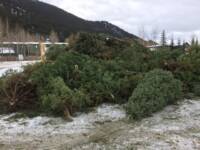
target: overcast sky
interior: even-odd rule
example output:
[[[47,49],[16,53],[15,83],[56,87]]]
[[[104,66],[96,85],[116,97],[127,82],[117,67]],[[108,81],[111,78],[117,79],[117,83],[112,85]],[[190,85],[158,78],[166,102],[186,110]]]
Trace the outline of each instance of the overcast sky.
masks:
[[[90,20],[103,20],[108,21],[118,26],[131,33],[136,35],[143,36],[142,29],[144,29],[146,34],[145,37],[151,38],[151,32],[154,31],[161,32],[161,30],[165,29],[170,40],[173,35],[175,39],[181,38],[181,40],[190,40],[193,35],[200,37],[200,0],[41,0],[43,1],[57,6],[73,14],[85,19]]]

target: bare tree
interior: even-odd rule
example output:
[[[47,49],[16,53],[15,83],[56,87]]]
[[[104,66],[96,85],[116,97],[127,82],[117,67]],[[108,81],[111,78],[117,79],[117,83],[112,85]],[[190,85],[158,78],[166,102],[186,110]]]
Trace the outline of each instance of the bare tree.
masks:
[[[0,17],[0,43],[2,41],[3,35],[3,23]]]
[[[0,43],[3,42],[4,30],[4,25],[2,19],[0,17]]]
[[[6,41],[9,41],[10,37],[9,29],[10,31],[9,21],[7,17],[5,21],[5,27],[4,25],[5,29],[5,37]]]
[[[174,46],[174,36],[172,34],[170,44],[171,48],[175,47]]]
[[[153,27],[151,30],[150,36],[152,41],[153,40],[155,43],[157,41],[159,33],[159,31],[157,27]]]
[[[178,46],[181,46],[181,40],[182,39],[178,38],[177,43]]]
[[[142,44],[145,45],[145,40],[148,39],[148,35],[144,25],[143,25],[139,27],[138,30],[139,37],[143,38],[142,39]]]
[[[49,36],[50,41],[54,43],[59,41],[58,35],[57,32],[56,32],[53,30],[52,30]]]
[[[0,47],[2,47],[3,37],[3,22],[1,18],[0,19]],[[3,54],[3,51],[2,52]]]
[[[198,38],[196,38],[195,45],[198,46],[199,44]]]
[[[195,41],[196,37],[195,35],[192,35],[191,44],[193,47],[195,45]]]

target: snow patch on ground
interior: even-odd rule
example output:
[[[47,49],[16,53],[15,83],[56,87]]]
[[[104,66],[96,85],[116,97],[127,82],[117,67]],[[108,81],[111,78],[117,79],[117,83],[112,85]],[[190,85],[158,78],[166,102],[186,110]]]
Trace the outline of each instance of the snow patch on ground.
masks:
[[[108,149],[125,150],[129,149],[150,150],[169,150],[173,149],[182,150],[200,150],[200,101],[196,100],[185,100],[176,105],[167,107],[162,111],[155,114],[151,117],[135,122],[127,122],[125,112],[122,106],[105,104],[98,107],[94,111],[87,114],[81,114],[74,118],[74,122],[67,122],[59,118],[44,117],[26,118],[17,119],[17,121],[8,120],[15,114],[4,116],[0,116],[0,148],[11,149],[17,145],[19,149],[28,149],[32,150],[41,149],[55,149],[59,150],[66,149],[66,145],[75,150],[87,150]]]
[[[128,149],[151,150],[164,150],[162,149],[169,150],[173,149],[182,150],[200,150],[200,101],[196,100],[185,100],[176,105],[167,107],[162,111],[155,114],[151,117],[142,120],[142,121],[124,125],[124,130],[120,131],[116,134],[117,136],[110,137],[105,143],[90,143],[80,146],[74,148],[74,150],[78,150],[103,149],[113,149],[124,150]]]
[[[0,77],[8,71],[11,70],[17,71],[18,72],[23,71],[23,68],[22,70],[23,66],[30,64],[32,64],[38,61],[11,61],[9,62],[0,62]]]
[[[123,109],[117,105],[108,105],[104,104],[97,108],[96,111],[91,112],[87,114],[81,114],[78,116],[74,118],[72,122],[67,122],[64,120],[60,118],[44,117],[38,116],[40,117],[30,118],[21,118],[14,121],[9,120],[9,118],[13,117],[15,114],[10,115],[6,116],[0,116],[0,141],[10,141],[14,140],[15,141],[16,139],[25,141],[30,140],[32,140],[27,137],[34,137],[42,138],[54,135],[67,134],[81,134],[89,132],[90,130],[95,128],[95,125],[99,124],[99,122],[116,121],[122,119],[126,117],[126,115]],[[27,138],[23,138],[26,136]]]

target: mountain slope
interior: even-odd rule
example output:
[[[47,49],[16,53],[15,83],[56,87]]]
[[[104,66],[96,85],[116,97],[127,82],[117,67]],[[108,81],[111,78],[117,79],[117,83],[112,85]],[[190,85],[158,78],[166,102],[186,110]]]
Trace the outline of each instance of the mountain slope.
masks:
[[[74,33],[82,31],[91,32],[104,33],[109,34],[116,37],[125,38],[132,38],[139,39],[136,36],[129,33],[118,27],[107,22],[101,21],[88,21],[80,18],[63,10],[49,4],[44,3],[37,0],[1,0],[0,3],[0,16],[3,17],[8,17],[10,22],[14,24],[16,23],[21,25],[27,30],[33,33],[36,33],[49,34],[51,30],[53,30],[57,32],[60,38],[60,39],[64,39],[72,33]]]

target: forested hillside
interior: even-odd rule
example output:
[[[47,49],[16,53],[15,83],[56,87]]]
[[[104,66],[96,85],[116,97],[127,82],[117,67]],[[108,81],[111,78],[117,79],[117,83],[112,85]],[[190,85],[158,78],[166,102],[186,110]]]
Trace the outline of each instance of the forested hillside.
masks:
[[[45,35],[49,35],[52,30],[58,33],[59,39],[63,40],[71,34],[84,31],[87,32],[92,32],[103,33],[111,35],[115,37],[124,38],[129,38],[140,39],[136,36],[131,34],[116,26],[104,21],[89,21],[82,19],[54,6],[35,0],[0,0],[0,14],[2,19],[8,18],[8,21],[11,27],[13,27],[17,24],[21,26],[28,31],[35,34],[36,33]]]

